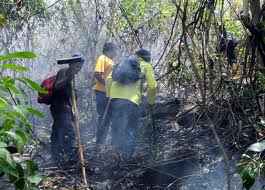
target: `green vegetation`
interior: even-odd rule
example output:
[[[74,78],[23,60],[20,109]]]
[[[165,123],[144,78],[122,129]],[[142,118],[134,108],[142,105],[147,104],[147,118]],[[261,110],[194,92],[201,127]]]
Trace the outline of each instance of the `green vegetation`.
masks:
[[[31,59],[36,58],[36,54],[29,52],[17,52],[0,56],[0,66],[1,70],[0,83],[0,124],[1,122],[0,131],[0,175],[1,177],[5,175],[9,177],[11,182],[15,185],[16,189],[35,189],[36,185],[42,180],[42,177],[36,174],[38,167],[34,162],[27,160],[23,163],[19,163],[14,160],[14,158],[7,149],[11,145],[17,148],[20,155],[23,155],[25,145],[29,142],[35,144],[34,140],[30,137],[30,131],[32,126],[30,122],[30,117],[35,114],[39,117],[45,117],[42,113],[35,109],[29,106],[29,97],[24,89],[28,88],[31,90],[45,92],[37,83],[25,77],[12,77],[7,74],[3,74],[10,70],[24,72],[28,70],[27,68],[14,64],[10,64],[7,62],[16,59]]]

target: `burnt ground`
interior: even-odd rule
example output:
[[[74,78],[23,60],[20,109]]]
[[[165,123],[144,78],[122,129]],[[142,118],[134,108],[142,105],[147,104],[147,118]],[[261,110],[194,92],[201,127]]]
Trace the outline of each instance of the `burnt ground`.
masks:
[[[93,119],[89,122],[82,118],[80,123],[81,127],[82,140],[86,162],[87,174],[88,181],[94,190],[177,190],[219,190],[226,189],[226,172],[223,160],[217,145],[214,140],[211,132],[195,108],[192,112],[185,113],[188,108],[179,105],[181,104],[174,102],[173,109],[171,104],[165,112],[170,112],[170,114],[164,114],[156,115],[154,123],[149,115],[142,117],[139,123],[137,145],[133,156],[133,160],[129,162],[124,162],[110,145],[110,139],[108,138],[105,148],[100,151],[95,148],[94,128],[95,123]],[[67,164],[61,167],[40,167],[40,174],[45,177],[38,189],[58,189],[62,190],[73,189],[85,189],[82,180],[81,170],[79,164],[75,164],[69,165]],[[229,127],[224,126],[218,130],[221,140],[225,146],[229,157],[233,176],[231,180],[233,185],[233,189],[241,187],[240,182],[235,165],[239,158],[237,150],[230,145],[233,138],[233,130]],[[42,166],[49,162],[50,158],[49,143],[49,138],[50,128],[43,128],[37,135],[43,144],[37,149],[32,149],[31,154],[25,154],[25,159],[30,157]],[[5,177],[1,182],[0,189],[14,189]],[[181,117],[174,119],[177,113],[184,113]],[[251,189],[257,189],[260,184],[258,183]],[[158,105],[158,108],[165,107],[165,105]]]

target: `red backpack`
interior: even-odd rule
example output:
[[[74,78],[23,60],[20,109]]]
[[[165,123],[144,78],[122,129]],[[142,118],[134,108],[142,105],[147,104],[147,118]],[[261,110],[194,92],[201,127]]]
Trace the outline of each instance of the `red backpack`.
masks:
[[[38,95],[38,103],[43,103],[47,105],[50,105],[52,102],[52,98],[53,94],[52,90],[54,85],[55,79],[56,81],[56,75],[52,76],[49,76],[51,77],[44,79],[42,83],[41,82],[41,87],[47,90],[48,92],[49,93],[45,94],[39,92]]]

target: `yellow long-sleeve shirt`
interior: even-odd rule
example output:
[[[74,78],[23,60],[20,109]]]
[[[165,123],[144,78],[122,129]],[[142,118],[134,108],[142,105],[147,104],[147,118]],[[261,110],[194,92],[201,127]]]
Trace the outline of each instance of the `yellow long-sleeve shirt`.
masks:
[[[141,103],[141,80],[137,81],[136,83],[128,84],[122,84],[116,81],[112,81],[112,73],[105,79],[106,85],[105,83],[106,96],[112,99],[114,98],[127,99],[134,103],[138,105]],[[140,61],[141,75],[145,80],[147,84],[147,100],[148,104],[152,105],[155,104],[156,88],[157,84],[155,79],[154,76],[154,72],[152,66],[148,63],[143,60],[143,59],[139,58]]]

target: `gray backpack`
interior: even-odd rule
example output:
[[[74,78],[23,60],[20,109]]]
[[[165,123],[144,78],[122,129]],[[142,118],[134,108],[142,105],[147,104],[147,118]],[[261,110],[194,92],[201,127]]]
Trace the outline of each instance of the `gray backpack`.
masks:
[[[137,58],[137,56],[131,56],[127,58],[126,58],[121,61],[116,65],[114,67],[112,72],[112,76],[113,80],[123,84],[131,84],[136,82],[141,79],[141,71],[140,64]]]

